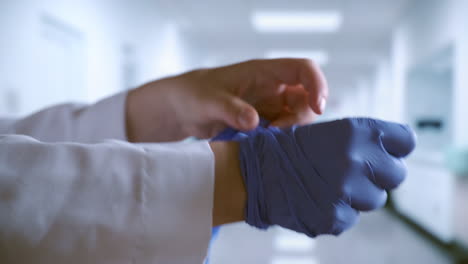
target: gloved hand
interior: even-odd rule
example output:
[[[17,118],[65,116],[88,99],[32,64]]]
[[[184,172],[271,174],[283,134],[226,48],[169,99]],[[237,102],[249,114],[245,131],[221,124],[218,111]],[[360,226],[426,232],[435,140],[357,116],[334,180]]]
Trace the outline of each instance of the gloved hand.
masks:
[[[247,190],[248,199],[245,212],[246,222],[258,228],[264,229],[272,225],[278,225],[314,237],[321,234],[339,234],[353,225],[358,219],[359,211],[367,211],[379,208],[385,204],[387,197],[386,191],[396,187],[405,179],[406,169],[403,159],[415,148],[415,135],[409,127],[399,124],[364,118],[353,118],[286,129],[260,127],[248,133],[230,134],[238,139],[240,146],[240,156],[241,168]]]

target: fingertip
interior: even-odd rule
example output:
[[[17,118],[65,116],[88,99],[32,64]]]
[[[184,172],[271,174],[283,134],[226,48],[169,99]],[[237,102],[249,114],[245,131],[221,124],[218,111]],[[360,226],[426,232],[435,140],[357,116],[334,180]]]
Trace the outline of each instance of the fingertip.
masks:
[[[334,235],[339,235],[344,231],[348,230],[359,222],[360,216],[359,211],[353,208],[348,204],[344,202],[339,203],[341,204],[335,206],[335,211],[332,216],[333,221],[330,221],[331,224],[330,229],[327,233]]]
[[[308,87],[307,89],[310,95],[310,103],[315,105],[315,107],[312,105],[311,106],[314,110],[315,113],[321,115],[325,112],[328,96],[329,91],[328,90],[328,85],[326,80],[323,74],[319,71],[317,74],[317,79],[316,77],[315,83],[312,84],[312,87]],[[310,86],[311,84],[312,83],[307,84]]]
[[[368,212],[376,210],[385,206],[386,203],[388,198],[388,194],[386,190],[381,189],[380,192],[376,193],[373,198],[373,199],[368,201],[368,202],[364,207],[360,209],[361,211]]]
[[[318,114],[323,114],[325,110],[326,106],[326,104],[327,102],[325,97],[321,97],[319,100],[318,104],[320,113]]]
[[[322,115],[325,111],[327,103],[327,98],[324,96],[320,96],[314,95],[311,93],[309,93],[309,105],[312,109],[314,113],[318,115]]]
[[[380,127],[383,127],[383,136],[382,141],[383,145],[387,152],[396,157],[401,158],[407,157],[410,153],[411,154],[416,147],[416,140],[417,140],[415,132],[411,128],[410,126],[396,123],[386,122]]]
[[[404,126],[403,124],[404,129],[408,132],[410,140],[409,138],[409,140],[407,154],[408,155],[412,152],[413,152],[416,147],[417,143],[417,135],[415,132],[409,125],[405,124]]]
[[[238,122],[238,129],[245,131],[253,130],[254,129],[258,126],[259,122],[259,118],[258,114],[254,108],[250,107],[245,107],[240,113],[238,117],[237,124]]]

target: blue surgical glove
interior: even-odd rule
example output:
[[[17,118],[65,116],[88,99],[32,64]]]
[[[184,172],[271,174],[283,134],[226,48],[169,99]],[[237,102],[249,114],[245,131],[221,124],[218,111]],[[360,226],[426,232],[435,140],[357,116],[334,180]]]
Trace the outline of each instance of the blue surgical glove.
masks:
[[[229,127],[225,129],[215,137],[210,140],[213,141],[238,141],[243,138],[248,137],[250,133],[251,134],[255,132],[254,131],[244,132],[239,131],[235,129]],[[268,127],[270,123],[269,121],[263,118],[260,118],[259,123],[259,124],[256,129],[257,130],[264,129]]]
[[[210,140],[213,141],[237,141],[243,138],[247,137],[247,134],[240,132],[237,130],[228,127],[215,137]],[[217,226],[212,228],[211,244],[212,243],[213,243],[217,237],[219,233],[220,228],[221,227]],[[260,120],[259,128],[261,127],[265,127],[267,126],[269,122],[263,119]],[[206,264],[208,264],[208,260],[207,259]]]
[[[245,214],[246,222],[258,228],[265,229],[272,225],[278,225],[314,237],[321,234],[332,234],[337,235],[349,228],[357,221],[360,211],[367,211],[377,209],[385,204],[387,197],[386,191],[396,187],[405,179],[406,169],[403,159],[415,148],[415,135],[409,127],[404,125],[366,118],[351,118],[336,121],[283,129],[272,127],[267,128],[260,126],[255,130],[247,133],[239,133],[230,135],[239,141],[241,168],[248,195]]]

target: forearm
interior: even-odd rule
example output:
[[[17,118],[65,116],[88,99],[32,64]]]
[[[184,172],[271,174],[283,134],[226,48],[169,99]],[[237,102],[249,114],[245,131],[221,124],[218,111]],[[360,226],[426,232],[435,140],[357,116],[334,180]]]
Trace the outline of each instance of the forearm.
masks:
[[[210,145],[215,156],[215,185],[214,192],[213,215],[213,226],[217,226],[244,220],[244,211],[246,200],[246,192],[243,179],[241,173],[238,155],[239,147],[237,143],[233,142],[212,142]]]
[[[17,119],[7,120],[0,119],[0,134],[17,134],[26,135],[45,142],[68,142],[93,143],[108,139],[126,140],[125,125],[125,107],[126,93],[120,93],[91,105],[77,104],[68,103],[50,107],[25,117]]]
[[[138,263],[201,263],[206,253],[211,230],[214,169],[214,158],[207,142],[136,145],[117,141],[90,145],[70,143],[43,143],[25,136],[0,136],[0,221],[0,263],[120,263],[130,259]]]

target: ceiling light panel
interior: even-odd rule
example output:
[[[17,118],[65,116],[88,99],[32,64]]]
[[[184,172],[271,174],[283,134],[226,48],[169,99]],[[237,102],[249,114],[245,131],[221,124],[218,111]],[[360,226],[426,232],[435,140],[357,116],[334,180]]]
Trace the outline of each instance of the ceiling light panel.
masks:
[[[258,11],[253,13],[251,19],[253,27],[259,32],[293,32],[316,32],[321,33],[334,32],[338,31],[342,23],[342,14],[336,11],[312,11],[308,12],[304,11],[287,12],[271,11]]]

